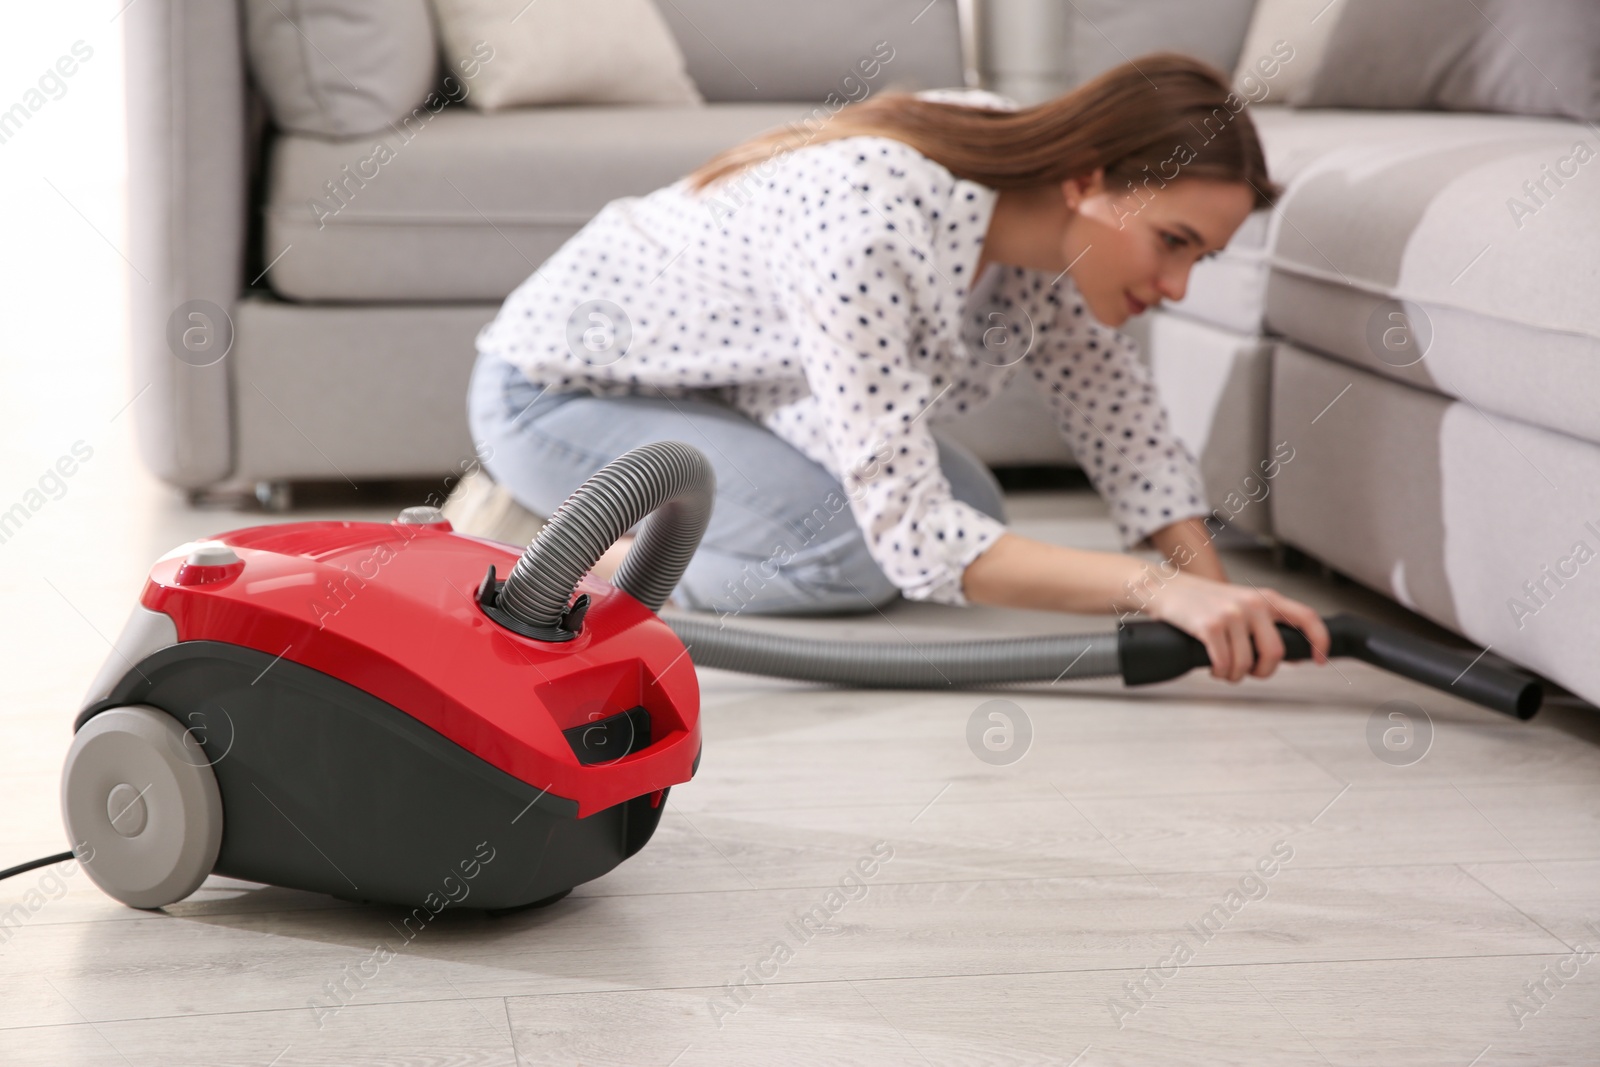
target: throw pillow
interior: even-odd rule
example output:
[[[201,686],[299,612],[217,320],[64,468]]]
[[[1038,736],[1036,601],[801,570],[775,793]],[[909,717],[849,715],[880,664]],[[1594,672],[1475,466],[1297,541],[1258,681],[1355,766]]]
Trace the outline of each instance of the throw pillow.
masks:
[[[467,101],[485,112],[523,105],[598,103],[700,104],[704,99],[686,72],[683,54],[652,0],[433,0],[446,57],[452,65],[468,58],[474,45],[485,41],[494,51],[494,61],[483,67]]]
[[[1346,0],[1258,0],[1239,58],[1233,81],[1237,92],[1254,102],[1299,105],[1306,101],[1330,40],[1338,23]]]
[[[438,50],[427,0],[245,0],[245,38],[253,79],[263,95],[274,123],[283,130],[332,138],[353,137],[381,130],[410,112],[433,88],[438,72]]]
[[[1226,72],[1234,68],[1255,0],[1072,0],[1067,13],[1069,82],[1075,85],[1116,66],[1152,52],[1173,51],[1193,56]]]

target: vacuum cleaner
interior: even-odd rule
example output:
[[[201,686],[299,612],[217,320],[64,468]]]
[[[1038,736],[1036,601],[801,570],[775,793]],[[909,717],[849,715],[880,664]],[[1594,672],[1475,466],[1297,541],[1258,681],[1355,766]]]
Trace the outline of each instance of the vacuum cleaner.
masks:
[[[693,778],[702,757],[697,666],[862,687],[946,688],[1119,675],[1130,686],[1158,682],[1210,664],[1201,643],[1166,623],[1138,620],[1109,633],[917,645],[806,640],[657,614],[685,571],[711,517],[715,476],[704,454],[679,441],[637,447],[600,470],[565,501],[526,549],[456,532],[436,508],[406,508],[393,523],[321,521],[250,527],[182,546],[156,562],[132,614],[76,717],[60,795],[72,851],[0,873],[0,877],[75,856],[106,894],[134,908],[159,908],[184,899],[211,874],[403,907],[513,909],[549,904],[636,854],[655,832],[670,788]],[[1328,618],[1335,655],[1355,657],[1522,719],[1536,713],[1541,691],[1533,679],[1373,623],[1344,614]],[[639,533],[611,583],[590,574],[603,552],[637,524]],[[1311,658],[1306,637],[1280,623],[1290,660]]]

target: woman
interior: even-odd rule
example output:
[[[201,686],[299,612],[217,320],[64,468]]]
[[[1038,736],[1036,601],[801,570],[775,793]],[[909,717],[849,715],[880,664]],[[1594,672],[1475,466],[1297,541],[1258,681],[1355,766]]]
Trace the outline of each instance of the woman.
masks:
[[[1230,585],[1201,517],[1208,511],[1194,460],[1168,430],[1164,411],[1131,341],[1112,329],[1150,306],[1182,297],[1191,265],[1221,248],[1250,213],[1275,195],[1252,124],[1218,72],[1187,57],[1160,55],[1118,68],[1056,99],[1024,109],[986,93],[889,93],[843,108],[819,129],[775,131],[719,154],[690,175],[646,196],[615,199],[513,292],[480,337],[468,412],[489,472],[523,506],[547,516],[587,477],[632,446],[673,438],[698,446],[715,467],[718,497],[709,529],[675,594],[684,607],[723,614],[869,611],[897,597],[1090,613],[1145,611],[1203,640],[1218,678],[1270,675],[1284,655],[1276,619],[1303,629],[1323,662],[1329,636],[1315,611],[1271,590]],[[1160,569],[1133,557],[1054,546],[1007,531],[1000,488],[980,460],[935,429],[940,420],[989,399],[1017,372],[1032,376],[1096,488],[1108,499],[1126,547],[1149,543],[1169,561]],[[607,578],[627,548],[625,538],[596,569]]]

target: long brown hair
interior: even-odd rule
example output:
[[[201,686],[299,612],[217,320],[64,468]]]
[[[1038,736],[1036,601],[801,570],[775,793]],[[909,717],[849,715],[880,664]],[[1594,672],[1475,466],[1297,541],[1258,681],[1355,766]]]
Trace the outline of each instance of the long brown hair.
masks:
[[[1122,65],[1048,101],[1011,111],[919,98],[912,92],[889,92],[846,105],[813,130],[803,121],[768,131],[717,154],[686,177],[693,192],[783,153],[816,143],[860,135],[887,136],[904,142],[958,176],[998,189],[1017,189],[1057,183],[1104,169],[1107,189],[1115,194],[1185,177],[1249,183],[1256,192],[1256,207],[1270,207],[1282,190],[1269,179],[1261,146],[1244,99],[1233,93],[1224,74],[1199,60],[1173,53],[1156,53]]]

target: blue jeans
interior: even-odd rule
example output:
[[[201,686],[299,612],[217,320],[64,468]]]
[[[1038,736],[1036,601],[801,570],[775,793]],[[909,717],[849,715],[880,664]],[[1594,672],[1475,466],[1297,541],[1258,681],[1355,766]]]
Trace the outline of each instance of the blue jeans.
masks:
[[[468,399],[469,425],[486,470],[519,504],[546,518],[600,467],[635,447],[659,440],[680,440],[704,452],[716,474],[716,499],[708,530],[673,595],[689,610],[723,613],[823,614],[868,612],[899,597],[899,592],[872,558],[840,483],[825,469],[751,418],[710,395],[680,398],[640,393],[610,397],[546,391],[501,358],[480,354],[473,372]],[[955,497],[1004,523],[1002,492],[992,473],[971,451],[934,431],[941,466]]]

